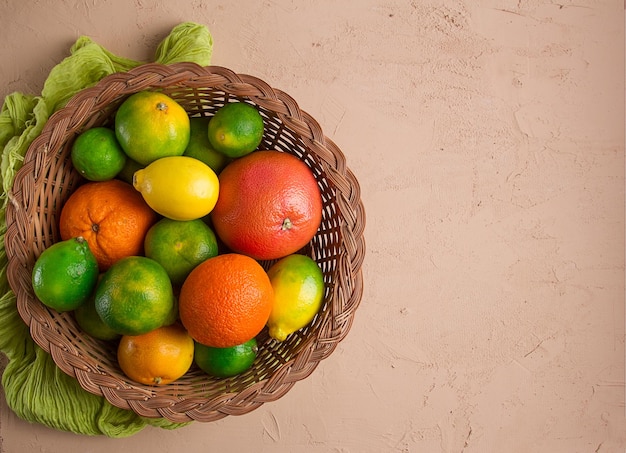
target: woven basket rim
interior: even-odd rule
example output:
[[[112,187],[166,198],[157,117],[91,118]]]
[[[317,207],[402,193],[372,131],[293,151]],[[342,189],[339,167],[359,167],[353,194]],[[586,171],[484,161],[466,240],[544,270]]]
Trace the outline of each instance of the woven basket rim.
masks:
[[[347,166],[344,154],[323,132],[318,122],[301,108],[292,97],[255,76],[237,73],[222,66],[200,66],[194,63],[177,63],[169,65],[147,63],[125,72],[112,74],[71,97],[65,105],[51,116],[24,156],[23,166],[16,174],[6,210],[7,230],[5,236],[5,247],[8,259],[7,278],[16,298],[19,315],[28,326],[33,341],[51,355],[60,370],[77,379],[83,390],[104,397],[116,407],[132,410],[140,416],[166,419],[173,422],[212,421],[231,415],[242,415],[285,395],[295,383],[309,376],[323,359],[328,357],[349,332],[363,293],[362,265],[365,253],[365,214],[357,179]],[[53,204],[74,190],[71,173],[60,161],[69,140],[92,123],[110,117],[116,101],[143,89],[160,89],[183,92],[194,108],[210,108],[212,104],[200,95],[219,93],[227,98],[232,97],[252,103],[272,117],[277,143],[286,138],[294,142],[280,145],[295,148],[317,173],[318,181],[329,187],[328,216],[333,222],[333,234],[341,245],[326,259],[332,262],[332,283],[325,300],[327,315],[320,315],[319,326],[304,333],[298,340],[297,355],[280,364],[269,374],[236,391],[225,390],[217,396],[206,397],[198,396],[195,387],[171,384],[169,389],[139,385],[107,369],[85,353],[91,346],[67,319],[67,314],[57,314],[46,308],[35,298],[30,280],[34,259],[50,242],[54,232],[48,234],[44,224],[47,220],[44,205]],[[310,247],[313,253],[327,254],[322,238]],[[47,174],[56,166],[61,170]]]

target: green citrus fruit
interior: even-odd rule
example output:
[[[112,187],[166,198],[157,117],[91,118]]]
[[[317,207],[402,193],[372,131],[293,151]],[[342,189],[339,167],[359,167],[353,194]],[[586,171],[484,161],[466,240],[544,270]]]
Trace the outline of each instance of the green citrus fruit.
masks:
[[[229,103],[220,108],[209,121],[208,130],[208,137],[210,142],[214,149],[232,158],[237,158],[248,154],[256,149],[259,145],[262,139],[264,131],[264,125],[262,117],[256,108],[249,104],[242,102]]]
[[[215,150],[208,139],[208,126],[210,118],[206,117],[194,117],[190,119],[190,138],[189,143],[183,155],[195,158],[203,162],[211,168],[212,168],[217,175],[231,160],[228,156]]]
[[[122,259],[113,264],[104,274],[96,289],[95,296],[95,306],[98,314],[106,325],[117,333],[124,335],[138,335],[148,332],[171,322],[172,314],[175,304],[173,289],[167,273],[160,264],[153,260],[142,256],[131,256]]]
[[[130,96],[119,107],[115,116],[115,134],[122,148],[130,158],[143,165],[147,165],[157,159],[168,156],[178,156],[182,155],[189,141],[190,129],[188,115],[181,105],[165,94],[151,91],[141,91]]]
[[[168,274],[172,282],[177,285],[181,285],[189,273],[199,264],[207,259],[217,255],[218,251],[216,236],[209,226],[200,219],[181,221],[163,218],[151,227],[147,232],[144,243],[145,255],[161,264]]]
[[[135,172],[145,167],[145,166],[133,160],[134,159],[127,158],[124,166],[120,172],[118,173],[117,178],[132,185],[133,180],[133,176]]]
[[[194,359],[199,368],[208,374],[217,377],[230,377],[242,373],[250,368],[257,356],[258,348],[256,338],[253,338],[242,344],[230,347],[222,348],[211,347],[196,342],[194,350]]]
[[[73,310],[86,301],[93,291],[97,283],[98,275],[98,265],[95,257],[89,248],[86,240],[81,237],[77,237],[55,243],[43,251],[34,264],[32,275],[32,284],[35,295],[45,305],[57,311],[62,312]]]
[[[102,340],[117,340],[121,335],[117,333],[104,323],[98,314],[95,307],[95,293],[91,293],[93,294],[81,305],[74,310],[74,316],[80,328],[91,337]]]
[[[91,181],[103,181],[112,179],[121,171],[125,164],[127,157],[117,140],[114,131],[106,127],[95,127],[85,131],[78,136],[72,145],[71,154],[72,164],[82,176]]]
[[[304,327],[310,323],[321,308],[324,295],[324,288],[323,273],[315,261],[308,256],[297,254],[293,254],[279,260],[269,268],[267,272],[274,290],[275,298],[273,308],[267,323],[269,330],[269,335],[276,340],[282,341],[286,339],[288,335]]]

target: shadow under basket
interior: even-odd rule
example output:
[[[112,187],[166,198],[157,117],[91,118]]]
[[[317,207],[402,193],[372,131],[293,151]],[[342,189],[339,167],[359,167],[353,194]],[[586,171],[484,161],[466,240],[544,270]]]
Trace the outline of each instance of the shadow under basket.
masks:
[[[361,268],[365,252],[364,230],[365,216],[358,181],[347,167],[343,153],[322,131],[316,120],[300,109],[294,99],[257,78],[216,66],[202,67],[192,63],[179,63],[174,65],[145,64],[128,72],[112,74],[93,86],[78,93],[61,109],[51,116],[40,135],[32,142],[14,182],[6,212],[7,228],[5,246],[9,263],[7,273],[9,284],[16,295],[19,314],[29,328],[33,340],[50,355],[61,370],[76,379],[87,392],[103,396],[115,406],[133,411],[141,416],[166,419],[173,422],[214,421],[230,415],[243,415],[286,394],[296,382],[308,377],[322,360],[328,357],[349,332],[362,295],[363,285]],[[295,155],[309,166],[316,178],[323,197],[323,218],[318,233],[301,252],[313,258],[322,269],[326,286],[323,307],[310,325],[280,342],[271,339],[265,330],[258,335],[259,351],[256,361],[248,371],[230,378],[213,378],[194,366],[179,380],[164,386],[141,385],[125,377],[116,362],[116,343],[94,340],[80,330],[71,313],[58,313],[44,306],[33,293],[31,275],[35,261],[42,251],[60,239],[58,224],[61,208],[72,192],[85,181],[73,168],[70,155],[72,144],[77,135],[91,127],[112,126],[117,108],[129,95],[142,90],[162,91],[183,106],[190,116],[210,116],[228,102],[246,102],[255,106],[264,118],[265,134],[259,149],[275,149]]]

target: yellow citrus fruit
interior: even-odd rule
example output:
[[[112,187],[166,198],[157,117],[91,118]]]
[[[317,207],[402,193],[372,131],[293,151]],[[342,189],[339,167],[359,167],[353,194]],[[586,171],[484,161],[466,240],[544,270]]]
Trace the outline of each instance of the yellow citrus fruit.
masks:
[[[210,142],[214,149],[232,158],[241,157],[255,150],[261,142],[264,131],[264,126],[263,119],[258,110],[252,105],[242,102],[233,102],[225,105],[218,109],[214,116],[210,119],[208,127],[208,137]]]
[[[190,134],[189,117],[183,107],[170,97],[162,93],[150,91],[141,91],[130,96],[119,107],[115,116],[115,134],[122,148],[130,158],[143,165],[147,165],[157,159],[168,156],[181,156],[188,144]]]
[[[93,294],[82,304],[74,310],[74,316],[79,327],[87,334],[94,338],[102,340],[117,340],[121,335],[114,331],[102,321],[95,308],[95,293],[91,293]]]
[[[208,131],[209,117],[192,117],[190,120],[190,138],[189,143],[183,155],[195,158],[203,162],[213,169],[216,174],[219,174],[221,171],[232,159],[214,149],[208,138]]]
[[[314,318],[321,308],[324,296],[324,288],[323,273],[315,261],[308,256],[297,254],[293,254],[279,260],[270,267],[267,272],[275,294],[274,303],[267,325],[269,329],[269,335],[276,340],[284,341],[288,335],[308,325]]]
[[[172,322],[172,313],[175,308],[175,300],[172,285],[164,268],[154,260],[141,256],[133,256],[123,258],[115,263],[105,272],[96,288],[95,297],[95,306],[98,314],[106,325],[116,332],[123,335],[139,335],[150,331]]]
[[[211,228],[201,218],[187,221],[180,221],[163,218],[150,228],[146,235],[144,243],[145,255],[163,265],[173,284],[180,285],[194,268],[202,262],[218,254],[218,247],[216,237]]]
[[[45,305],[57,311],[62,312],[73,310],[85,302],[93,291],[97,283],[99,273],[97,260],[89,248],[87,241],[80,236],[55,243],[43,251],[35,262],[32,273],[32,287],[37,298]]]
[[[82,176],[91,181],[102,181],[113,179],[123,168],[126,162],[127,157],[117,140],[114,131],[106,127],[94,127],[83,132],[78,136],[72,145],[71,154],[72,163],[75,168]]]
[[[194,341],[179,323],[174,323],[137,336],[123,336],[120,340],[117,352],[117,358],[121,369],[128,377],[140,383],[148,385],[163,385],[171,383],[183,376],[189,369],[193,363],[194,353]]]
[[[195,362],[200,369],[213,376],[222,378],[236,375],[242,373],[251,367],[257,355],[258,347],[256,338],[253,338],[242,344],[224,348],[217,348],[204,345],[200,343],[195,343],[194,356]]]
[[[165,217],[175,220],[191,220],[200,218],[210,213],[217,201],[219,190],[219,181],[217,176],[211,168],[199,160],[185,156],[175,156],[162,158],[135,172],[133,179],[133,185],[142,195],[147,204],[155,211]]]

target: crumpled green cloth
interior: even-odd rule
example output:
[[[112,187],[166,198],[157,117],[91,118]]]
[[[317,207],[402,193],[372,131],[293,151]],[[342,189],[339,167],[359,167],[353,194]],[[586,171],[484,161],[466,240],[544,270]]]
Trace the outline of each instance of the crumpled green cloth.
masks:
[[[22,419],[60,430],[87,435],[103,435],[115,438],[131,436],[149,425],[172,429],[185,425],[173,423],[163,419],[150,419],[141,417],[131,411],[120,409],[112,405],[104,398],[84,391],[75,379],[64,374],[54,363],[50,355],[37,346],[31,338],[28,329],[17,313],[15,296],[11,290],[6,277],[7,260],[4,244],[6,229],[5,211],[12,182],[23,161],[23,157],[30,144],[40,133],[50,115],[63,106],[76,92],[95,84],[108,74],[127,71],[143,63],[114,55],[84,35],[70,48],[70,55],[53,68],[46,80],[40,96],[18,93],[9,94],[5,99],[0,114],[0,176],[1,180],[0,195],[0,352],[4,353],[9,361],[2,375],[2,383],[8,406]],[[190,22],[184,22],[173,28],[170,33],[157,47],[154,62],[166,64],[187,61],[205,66],[210,64],[213,42],[208,27]]]

